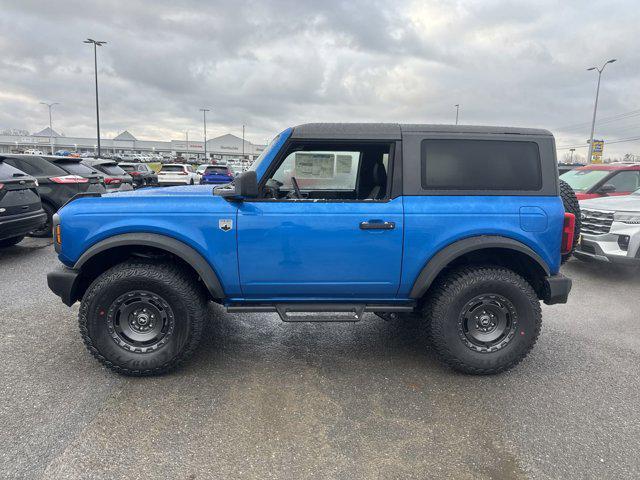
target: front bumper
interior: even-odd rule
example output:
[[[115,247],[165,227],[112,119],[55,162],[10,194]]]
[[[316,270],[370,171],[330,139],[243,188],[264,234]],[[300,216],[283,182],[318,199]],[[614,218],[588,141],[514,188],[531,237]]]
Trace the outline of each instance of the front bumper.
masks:
[[[55,295],[59,296],[65,305],[70,306],[78,300],[77,295],[80,273],[79,271],[64,267],[62,267],[47,274],[47,283],[50,289]]]
[[[610,233],[598,235],[583,234],[581,239],[574,252],[575,257],[583,260],[604,262],[623,265],[640,265],[640,227],[636,226],[627,225],[620,227],[621,224],[614,223]],[[621,235],[626,235],[629,239],[627,250],[623,250],[620,245],[619,240]]]
[[[549,305],[563,303],[567,303],[568,296],[572,287],[572,280],[569,278],[561,274],[558,274],[545,277],[543,287],[543,298],[544,303]]]
[[[0,240],[25,235],[41,227],[46,223],[47,217],[45,212],[41,209],[34,213],[14,215],[0,219]]]

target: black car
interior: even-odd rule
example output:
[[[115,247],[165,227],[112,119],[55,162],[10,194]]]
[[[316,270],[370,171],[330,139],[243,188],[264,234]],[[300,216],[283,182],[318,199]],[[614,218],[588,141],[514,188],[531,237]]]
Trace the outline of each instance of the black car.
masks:
[[[14,245],[21,241],[28,232],[42,228],[48,218],[43,210],[41,202],[37,189],[38,184],[36,179],[4,162],[0,156],[0,248]]]
[[[6,163],[36,178],[39,185],[37,189],[42,201],[42,207],[47,215],[47,222],[43,227],[32,232],[32,236],[45,237],[51,235],[51,223],[53,215],[57,210],[76,194],[86,192],[106,193],[102,176],[98,171],[82,164],[80,158],[51,156],[6,154],[1,156]]]
[[[122,162],[118,165],[129,174],[133,179],[134,185],[136,188],[150,186],[158,186],[158,176],[149,166],[142,163],[128,163]]]
[[[82,163],[93,169],[97,170],[103,174],[104,174],[104,181],[107,193],[111,193],[121,191],[128,191],[133,190],[133,177],[120,167],[118,165],[116,161],[102,158],[97,159],[83,159]]]

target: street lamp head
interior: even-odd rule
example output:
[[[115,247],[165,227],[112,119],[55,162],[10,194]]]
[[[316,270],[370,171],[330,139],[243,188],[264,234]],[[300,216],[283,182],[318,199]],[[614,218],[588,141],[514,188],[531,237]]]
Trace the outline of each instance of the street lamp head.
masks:
[[[106,41],[97,41],[93,39],[89,38],[82,43],[93,44],[97,46],[101,46],[107,43]]]
[[[589,68],[585,69],[588,71],[596,70],[596,67],[591,67]]]
[[[613,63],[617,61],[617,59],[612,59],[608,61],[606,62],[608,63]]]

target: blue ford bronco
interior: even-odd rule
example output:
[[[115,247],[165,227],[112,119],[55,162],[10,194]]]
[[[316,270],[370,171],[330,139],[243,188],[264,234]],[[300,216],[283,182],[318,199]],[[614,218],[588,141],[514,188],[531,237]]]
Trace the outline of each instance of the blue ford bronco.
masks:
[[[107,195],[85,194],[69,202],[53,217],[54,246],[64,267],[48,274],[49,288],[69,306],[80,300],[79,328],[88,350],[104,365],[124,375],[147,375],[165,372],[187,360],[200,340],[210,301],[224,305],[229,312],[277,312],[284,321],[358,321],[369,311],[387,319],[421,316],[438,355],[453,368],[470,374],[490,374],[508,370],[523,359],[535,343],[541,328],[541,303],[566,303],[572,281],[559,273],[562,254],[569,252],[574,241],[574,215],[565,212],[559,184],[554,137],[546,130],[517,128],[398,124],[305,124],[284,130],[273,140],[251,167],[228,184],[144,189]]]

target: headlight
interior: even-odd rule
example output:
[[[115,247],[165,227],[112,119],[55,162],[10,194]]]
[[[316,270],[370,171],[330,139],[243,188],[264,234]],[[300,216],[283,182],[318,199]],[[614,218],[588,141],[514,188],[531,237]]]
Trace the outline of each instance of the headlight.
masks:
[[[614,221],[630,224],[640,224],[640,213],[614,213]]]

